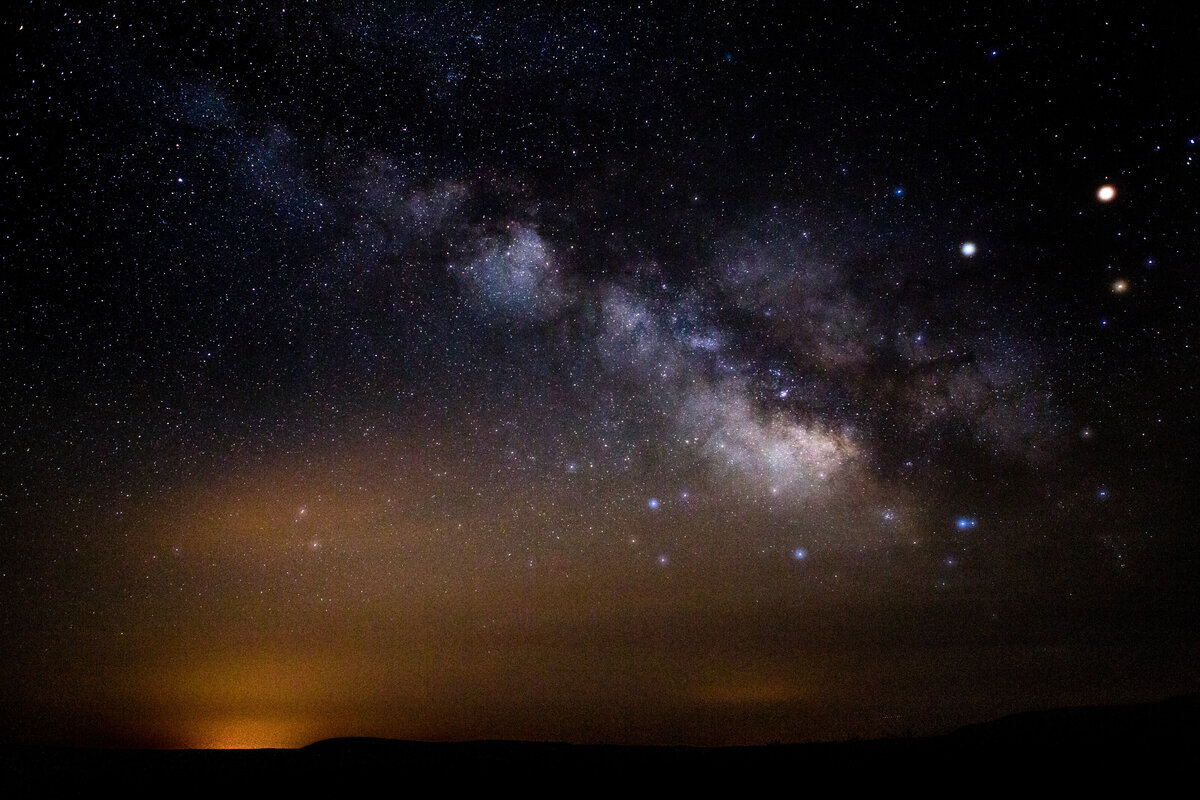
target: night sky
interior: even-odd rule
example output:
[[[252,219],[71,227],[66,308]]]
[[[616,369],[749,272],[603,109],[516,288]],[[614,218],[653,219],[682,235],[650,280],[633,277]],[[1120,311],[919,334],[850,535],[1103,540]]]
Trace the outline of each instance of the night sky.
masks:
[[[28,2],[2,12],[4,80],[0,270],[0,741],[174,747],[297,746],[331,735],[633,743],[745,744],[932,733],[1026,708],[1143,701],[1200,689],[1200,481],[1200,97],[1195,14],[1121,3],[761,4],[611,6],[307,3],[290,5],[108,4],[100,11]]]

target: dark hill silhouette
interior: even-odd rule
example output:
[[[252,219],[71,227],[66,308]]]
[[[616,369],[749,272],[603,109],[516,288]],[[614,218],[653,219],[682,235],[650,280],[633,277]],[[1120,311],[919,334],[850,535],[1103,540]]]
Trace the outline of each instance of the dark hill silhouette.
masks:
[[[1197,739],[1197,724],[1200,720],[1200,693],[1148,704],[1093,707],[1076,707],[1019,713],[989,722],[965,726],[950,735],[959,741],[1033,747],[1086,747],[1160,745],[1169,746],[1174,742]]]
[[[549,794],[601,787],[631,790],[736,787],[742,790],[781,781],[813,790],[876,789],[907,785],[940,795],[1003,784],[1045,787],[1049,783],[1068,789],[1129,783],[1145,788],[1191,772],[1200,748],[1200,698],[1198,694],[1142,705],[1056,709],[1022,713],[937,736],[863,741],[713,748],[487,741],[436,743],[370,738],[329,738],[295,750],[208,751],[100,750],[34,747],[0,748],[0,786],[42,793],[48,788],[109,786],[144,791],[338,788],[379,785],[417,789],[431,782],[447,790],[505,786]]]

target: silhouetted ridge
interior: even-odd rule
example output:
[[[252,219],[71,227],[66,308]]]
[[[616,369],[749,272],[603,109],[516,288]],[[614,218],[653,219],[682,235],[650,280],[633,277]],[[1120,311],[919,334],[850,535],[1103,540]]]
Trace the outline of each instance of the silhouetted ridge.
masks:
[[[1147,704],[1112,706],[1087,706],[1024,712],[988,722],[965,726],[952,733],[950,737],[965,742],[990,742],[1007,746],[1098,745],[1120,745],[1176,744],[1197,739],[1200,735],[1200,693]]]
[[[378,737],[336,737],[316,741],[300,749],[306,751],[319,751],[378,750],[394,749],[403,746],[418,746],[426,743],[405,740],[401,740]]]
[[[184,785],[220,792],[326,788],[343,791],[348,784],[370,786],[389,781],[436,780],[459,789],[492,790],[499,786],[534,788],[559,797],[563,786],[649,787],[676,792],[682,788],[710,791],[723,785],[735,791],[801,776],[812,791],[893,790],[898,784],[929,789],[930,775],[947,794],[978,784],[980,777],[1022,785],[1033,779],[1076,791],[1088,783],[1110,791],[1116,778],[1136,783],[1140,788],[1171,775],[1190,775],[1200,743],[1200,694],[1143,705],[1071,708],[1023,713],[932,737],[718,748],[663,746],[587,745],[509,741],[423,742],[364,737],[325,739],[296,750],[97,750],[44,747],[0,747],[0,785],[44,794],[48,787],[92,790],[97,785],[160,787]]]

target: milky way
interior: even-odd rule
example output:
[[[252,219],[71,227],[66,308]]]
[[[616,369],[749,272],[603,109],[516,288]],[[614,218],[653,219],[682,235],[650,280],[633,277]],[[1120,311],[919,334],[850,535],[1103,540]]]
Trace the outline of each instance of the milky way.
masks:
[[[860,8],[820,14],[748,4],[715,11],[351,4],[328,8],[111,9],[93,14],[58,6],[5,14],[17,65],[6,109],[0,517],[0,696],[6,741],[173,746],[293,746],[331,735],[721,744],[926,732],[1040,705],[1149,699],[1196,688],[1195,500],[1197,244],[1194,91],[1174,76],[1191,61],[1183,25],[1134,9],[1024,14]]]

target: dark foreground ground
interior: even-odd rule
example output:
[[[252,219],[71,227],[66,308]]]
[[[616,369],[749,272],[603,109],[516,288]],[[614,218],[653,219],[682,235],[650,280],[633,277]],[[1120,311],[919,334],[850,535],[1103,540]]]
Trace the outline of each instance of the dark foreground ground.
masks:
[[[415,791],[508,788],[532,794],[569,794],[607,788],[639,794],[651,790],[782,789],[791,792],[911,788],[940,796],[1010,787],[1039,793],[1047,789],[1167,787],[1180,780],[1193,792],[1200,762],[1200,694],[1153,704],[1031,712],[965,728],[943,736],[884,740],[726,748],[590,746],[515,742],[420,743],[377,739],[333,739],[295,750],[206,751],[100,750],[20,747],[0,748],[0,793],[12,797],[11,790],[39,794],[53,788],[107,789],[137,793],[364,788],[396,795]]]

